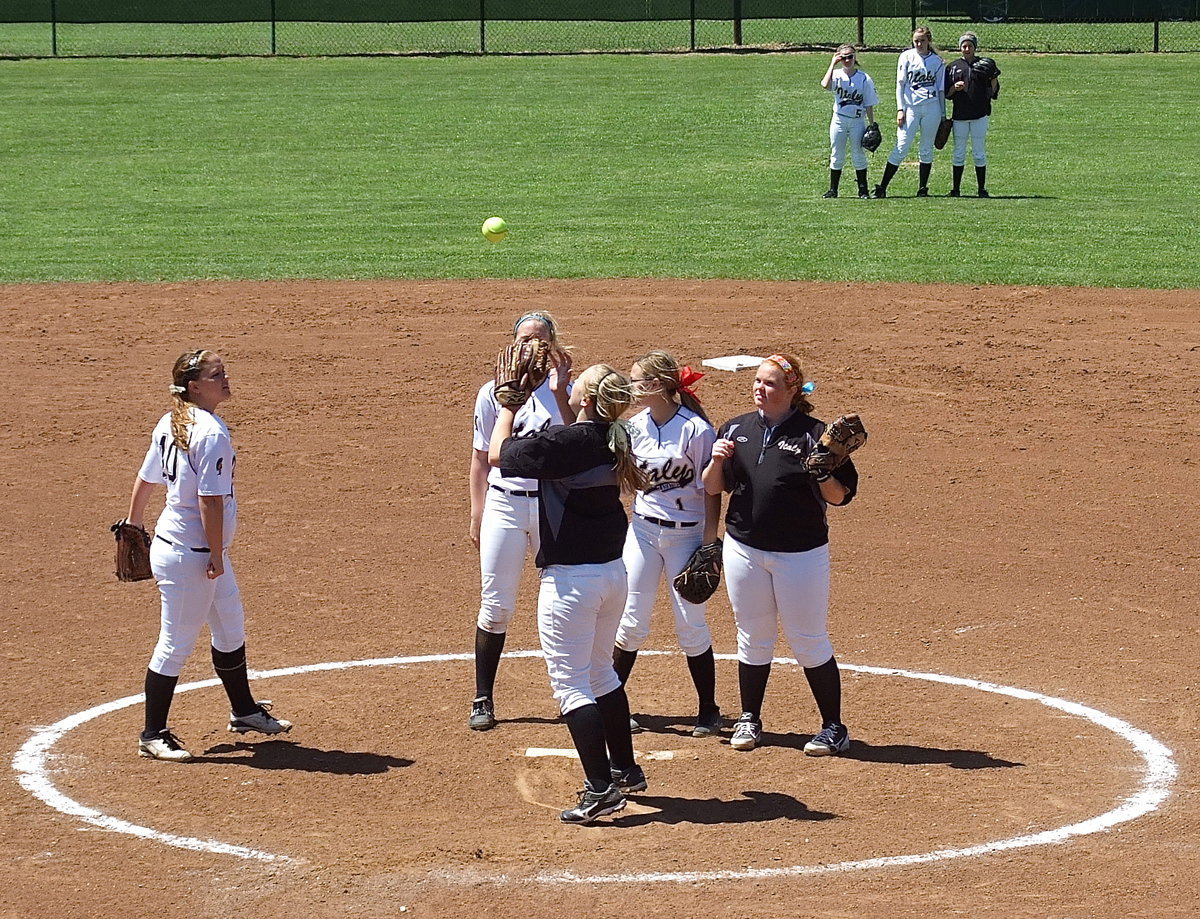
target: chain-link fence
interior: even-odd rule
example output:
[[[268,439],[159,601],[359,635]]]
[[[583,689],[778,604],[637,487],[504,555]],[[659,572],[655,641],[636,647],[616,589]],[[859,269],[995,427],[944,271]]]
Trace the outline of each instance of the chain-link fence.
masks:
[[[11,57],[56,56],[234,55],[343,55],[630,52],[664,52],[733,49],[829,49],[848,39],[876,50],[907,48],[910,30],[918,23],[931,25],[937,37],[986,28],[988,50],[1057,52],[1200,51],[1200,0],[813,0],[585,0],[319,0],[1,0],[0,5],[0,55]]]

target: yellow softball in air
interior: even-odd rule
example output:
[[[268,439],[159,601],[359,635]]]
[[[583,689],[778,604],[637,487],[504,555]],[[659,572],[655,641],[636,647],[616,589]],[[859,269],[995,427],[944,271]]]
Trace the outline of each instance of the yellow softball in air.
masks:
[[[508,230],[508,224],[504,218],[497,216],[493,216],[485,220],[482,225],[481,230],[485,238],[494,243],[498,243],[506,237]]]

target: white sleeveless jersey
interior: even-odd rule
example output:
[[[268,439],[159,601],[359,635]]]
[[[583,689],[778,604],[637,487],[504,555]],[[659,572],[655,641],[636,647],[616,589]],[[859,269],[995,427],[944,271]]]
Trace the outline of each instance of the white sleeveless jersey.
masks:
[[[661,427],[654,422],[648,409],[637,414],[629,422],[633,452],[639,466],[648,473],[650,481],[646,488],[636,494],[633,509],[636,514],[680,522],[703,522],[705,515],[704,491],[700,475],[709,460],[716,437],[713,427],[701,417],[682,405],[676,413]]]
[[[188,548],[206,548],[208,544],[200,517],[199,496],[224,496],[223,537],[226,549],[232,543],[236,526],[236,502],[233,484],[236,460],[228,428],[220,417],[197,407],[192,407],[193,424],[189,425],[189,449],[185,452],[179,449],[171,433],[171,414],[164,415],[153,430],[152,441],[138,475],[145,482],[165,485],[167,489],[166,504],[156,524],[155,534]]]
[[[900,55],[897,66],[897,109],[911,108],[920,103],[938,99],[944,91],[944,62],[934,51],[923,58],[917,48],[910,48]]]
[[[565,423],[547,378],[515,415],[513,436],[518,438],[531,436],[552,426]],[[473,449],[488,452],[491,437],[500,408],[494,397],[494,381],[484,384],[478,392],[474,412],[474,426]],[[536,479],[517,477],[507,478],[501,475],[499,468],[491,467],[488,474],[488,482],[513,491],[536,491],[539,483]]]
[[[848,118],[863,117],[866,108],[878,105],[878,97],[872,78],[863,71],[856,69],[853,75],[847,75],[843,68],[835,68],[829,89],[834,95],[834,114]]]

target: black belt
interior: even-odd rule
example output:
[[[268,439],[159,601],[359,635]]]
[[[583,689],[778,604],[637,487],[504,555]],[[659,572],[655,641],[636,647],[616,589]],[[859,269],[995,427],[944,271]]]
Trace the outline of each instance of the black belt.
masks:
[[[191,551],[197,553],[210,553],[210,548],[205,548],[185,547],[171,541],[157,534],[156,533],[155,538],[165,543],[174,547],[187,548]]]
[[[499,492],[519,497],[529,497],[531,498],[539,496],[539,491],[531,491],[511,490],[503,488],[492,483],[489,487]]]
[[[646,516],[639,514],[638,516],[647,521],[662,527],[671,528],[684,528],[698,525],[700,521],[684,522],[680,522]]]

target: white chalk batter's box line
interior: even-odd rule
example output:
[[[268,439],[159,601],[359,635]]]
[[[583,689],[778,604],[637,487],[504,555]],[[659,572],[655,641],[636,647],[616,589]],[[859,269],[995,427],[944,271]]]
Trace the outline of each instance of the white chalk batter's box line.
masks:
[[[1148,733],[1120,719],[1084,705],[1024,689],[971,679],[901,669],[839,663],[839,669],[871,675],[893,676],[967,688],[1033,702],[1094,723],[1126,741],[1143,760],[1138,787],[1110,810],[1090,818],[1051,830],[958,848],[904,855],[894,855],[828,864],[711,871],[582,875],[569,872],[543,872],[529,879],[539,883],[684,883],[721,880],[775,878],[918,865],[986,855],[1016,849],[1064,843],[1072,838],[1101,832],[1156,811],[1168,798],[1178,772],[1172,751]],[[13,757],[12,764],[22,786],[44,803],[91,826],[108,831],[128,834],[179,848],[271,863],[302,863],[304,859],[216,841],[168,833],[122,820],[76,801],[61,792],[51,781],[48,766],[55,745],[69,732],[90,721],[145,701],[140,694],[98,705],[37,730]],[[472,653],[422,655],[321,663],[253,673],[255,680],[365,667],[431,664],[474,660]],[[178,685],[176,693],[220,685],[218,678]],[[542,657],[540,650],[505,652],[506,659]],[[794,659],[776,658],[775,664],[798,665]],[[716,654],[718,660],[736,660],[736,654]],[[644,651],[640,655],[668,655],[676,652]],[[501,876],[496,881],[523,880]]]

